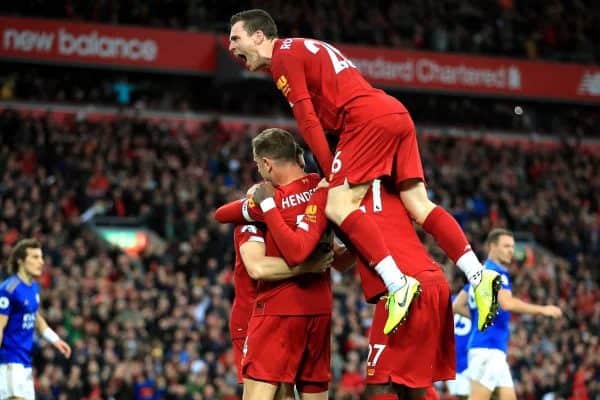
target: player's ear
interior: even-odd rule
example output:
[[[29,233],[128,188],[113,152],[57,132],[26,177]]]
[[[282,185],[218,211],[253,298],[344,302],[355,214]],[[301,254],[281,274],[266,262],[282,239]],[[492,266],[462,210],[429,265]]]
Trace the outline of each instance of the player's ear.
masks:
[[[264,33],[263,31],[259,29],[254,32],[253,36],[255,43],[256,44],[260,44],[264,41],[265,37]]]

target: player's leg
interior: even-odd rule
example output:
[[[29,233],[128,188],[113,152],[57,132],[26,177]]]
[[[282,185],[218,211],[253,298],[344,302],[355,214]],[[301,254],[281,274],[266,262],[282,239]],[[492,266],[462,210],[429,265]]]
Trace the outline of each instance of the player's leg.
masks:
[[[517,399],[516,394],[514,387],[499,387],[495,390],[497,391],[497,395],[499,400],[515,400]]]
[[[364,394],[364,398],[367,400],[399,400],[399,398],[395,391],[395,388],[389,383],[384,384],[367,384]]]
[[[243,400],[274,400],[279,386],[280,385],[272,383],[260,381],[248,378],[244,378]]]
[[[32,368],[26,368],[21,364],[10,363],[6,364],[0,364],[0,398],[4,399],[27,400],[34,400],[35,396]]]
[[[404,136],[396,154],[396,181],[399,191],[399,195],[410,216],[427,232],[433,236],[438,244],[448,256],[465,274],[475,289],[475,294],[479,315],[478,327],[481,331],[490,325],[497,311],[497,293],[499,289],[500,279],[499,275],[492,271],[485,271],[482,265],[473,251],[462,229],[453,216],[444,209],[431,201],[428,197],[424,180],[419,174],[422,168],[414,127],[409,135]]]
[[[303,356],[297,370],[297,375],[296,388],[300,394],[300,398],[306,400],[326,400],[328,397],[329,383],[331,379],[331,314],[319,315],[309,316],[305,317],[306,323],[303,329],[296,332],[304,332],[306,339],[303,349]]]
[[[329,394],[329,390],[327,388],[327,384],[325,384],[325,387],[315,387],[311,388],[304,385],[299,385],[300,397],[303,400],[326,400]]]
[[[302,351],[296,351],[298,335],[294,335],[293,332],[300,332],[302,327],[302,319],[282,316],[275,316],[253,315],[249,322],[242,369],[244,380],[244,400],[260,400],[264,399],[271,400],[275,398],[278,387],[283,383],[291,384],[295,379],[295,370],[301,359]]]
[[[469,400],[488,400],[491,398],[492,392],[489,388],[478,382],[474,380],[471,380],[470,388],[470,393]]]
[[[404,275],[393,259],[380,229],[370,216],[359,209],[361,203],[371,184],[361,184],[350,186],[346,179],[343,184],[334,186],[329,189],[327,202],[325,210],[327,217],[341,229],[360,253],[378,273],[384,282],[388,291],[388,320],[384,328],[386,334],[391,333],[406,317],[410,306],[413,300],[420,292],[420,286],[418,281],[411,277]]]
[[[293,385],[289,384],[280,384],[277,390],[277,392],[275,398],[277,400],[295,400],[295,394]]]

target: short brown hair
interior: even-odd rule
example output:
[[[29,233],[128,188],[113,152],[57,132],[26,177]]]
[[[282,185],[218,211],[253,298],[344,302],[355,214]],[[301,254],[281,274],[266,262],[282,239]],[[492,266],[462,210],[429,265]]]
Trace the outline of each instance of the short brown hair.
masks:
[[[514,236],[513,232],[506,229],[501,228],[497,228],[490,231],[486,239],[486,243],[488,246],[493,243],[497,244],[501,236],[509,236],[514,238]]]
[[[31,238],[27,238],[20,241],[14,246],[9,256],[8,263],[8,269],[10,274],[14,274],[18,272],[19,261],[25,259],[27,255],[27,249],[37,249],[42,247],[39,241],[35,239]]]
[[[254,154],[258,157],[267,157],[275,160],[296,162],[298,161],[301,148],[297,143],[291,133],[285,130],[278,128],[271,128],[261,131],[252,141],[252,146]]]
[[[271,15],[262,9],[252,9],[239,12],[233,15],[230,19],[230,26],[231,26],[240,21],[244,21],[244,30],[250,35],[259,30],[261,30],[268,39],[273,39],[278,37],[277,27]]]

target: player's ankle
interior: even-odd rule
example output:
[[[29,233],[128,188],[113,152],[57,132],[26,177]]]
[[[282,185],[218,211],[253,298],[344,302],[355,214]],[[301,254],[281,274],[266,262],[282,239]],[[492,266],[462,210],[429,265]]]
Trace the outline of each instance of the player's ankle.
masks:
[[[391,256],[387,256],[378,263],[375,267],[375,269],[380,276],[384,282],[389,293],[393,293],[405,286],[407,283],[406,276],[400,270]]]
[[[483,268],[477,257],[474,252],[471,250],[468,251],[459,258],[456,263],[459,268],[464,272],[469,282],[473,287],[477,287],[481,281],[481,279]]]

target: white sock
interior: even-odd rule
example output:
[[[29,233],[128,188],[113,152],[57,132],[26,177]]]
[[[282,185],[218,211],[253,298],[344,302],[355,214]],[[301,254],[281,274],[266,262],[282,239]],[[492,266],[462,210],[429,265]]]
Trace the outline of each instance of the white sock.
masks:
[[[405,286],[407,282],[406,277],[398,267],[391,256],[387,256],[376,265],[375,269],[378,273],[384,282],[389,293],[393,293]]]
[[[473,251],[469,251],[461,256],[457,261],[457,265],[465,274],[469,282],[473,287],[477,287],[481,281],[483,269],[482,265]]]

